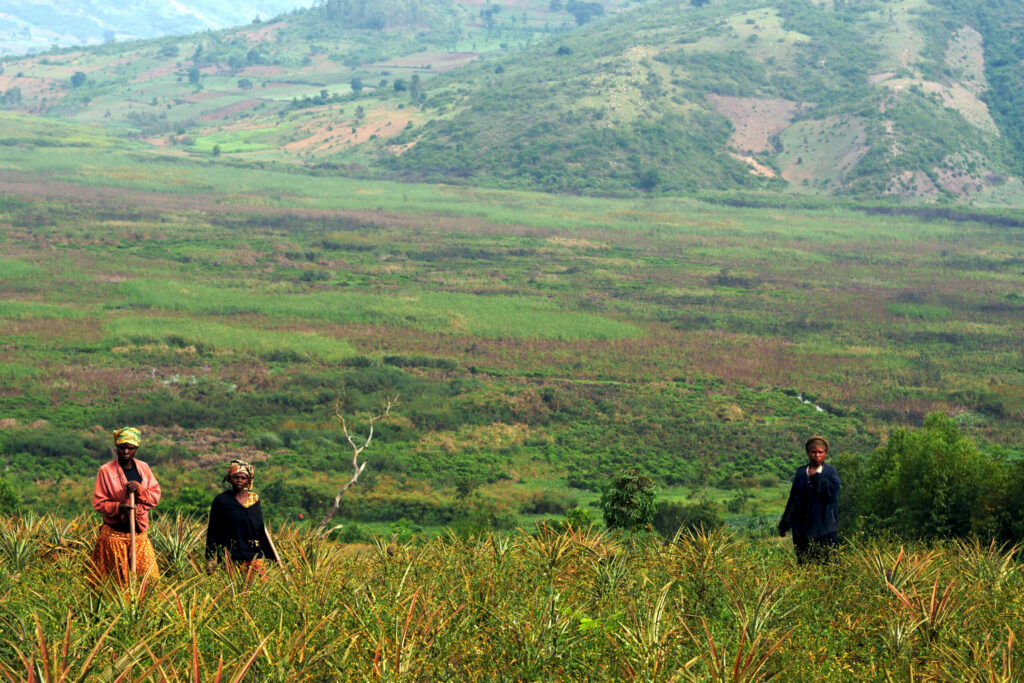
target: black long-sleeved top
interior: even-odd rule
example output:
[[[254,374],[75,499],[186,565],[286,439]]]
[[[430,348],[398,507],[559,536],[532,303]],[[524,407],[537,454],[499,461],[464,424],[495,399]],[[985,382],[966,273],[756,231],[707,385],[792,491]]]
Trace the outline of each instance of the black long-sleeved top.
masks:
[[[800,467],[795,474],[786,507],[778,528],[784,532],[792,529],[794,534],[811,538],[819,538],[835,532],[839,530],[838,509],[838,495],[840,488],[840,482],[836,468],[826,463],[818,474],[808,477],[806,465]]]
[[[217,495],[211,504],[205,554],[207,558],[222,558],[224,549],[229,551],[233,562],[248,562],[258,558],[267,557],[274,559],[272,550],[266,534],[260,501],[249,507],[244,507],[236,498],[233,492],[229,490]]]

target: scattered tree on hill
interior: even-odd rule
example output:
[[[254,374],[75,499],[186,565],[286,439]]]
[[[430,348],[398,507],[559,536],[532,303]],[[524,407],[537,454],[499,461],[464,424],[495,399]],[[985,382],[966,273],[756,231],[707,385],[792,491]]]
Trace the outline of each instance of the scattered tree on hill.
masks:
[[[357,95],[362,91],[364,86],[362,81],[360,77],[356,76],[350,80],[350,87],[352,92]]]
[[[656,169],[648,169],[641,174],[638,180],[638,187],[645,191],[651,191],[662,181],[660,172]]]
[[[605,12],[604,7],[598,2],[582,2],[574,0],[566,5],[566,9],[574,18],[577,24],[581,26],[586,23],[597,17],[603,16]]]
[[[20,510],[21,502],[20,497],[15,487],[4,479],[0,479],[0,514],[8,515],[12,515]]]
[[[75,71],[70,80],[72,87],[77,88],[85,84],[87,77],[85,73],[81,71]]]
[[[497,5],[489,5],[480,11],[480,15],[484,22],[485,27],[489,30],[493,29],[496,24],[495,15],[501,10],[501,6]]]
[[[334,498],[333,503],[317,527],[317,531],[322,532],[326,529],[329,522],[338,511],[343,495],[355,484],[367,465],[366,459],[360,462],[359,458],[362,453],[371,443],[374,433],[374,424],[390,417],[391,410],[399,406],[398,395],[385,399],[381,412],[370,418],[368,434],[364,440],[359,437],[350,433],[346,419],[341,412],[340,405],[336,406],[335,413],[340,422],[346,438],[354,451],[352,464],[354,470],[351,478],[339,491]],[[356,444],[358,440],[362,441],[361,445]]]
[[[605,489],[602,493],[599,504],[602,510],[605,523],[608,528],[619,528],[630,531],[649,530],[657,510],[655,501],[658,491],[654,481],[649,476],[641,474],[638,470],[632,469],[619,474]]]
[[[15,86],[5,91],[0,101],[5,106],[16,106],[22,102],[22,93],[19,87]]]
[[[422,97],[421,82],[420,76],[418,74],[414,74],[411,79],[409,90],[411,103],[417,106],[420,102]]]
[[[199,84],[201,75],[199,69],[195,67],[191,67],[188,72],[188,79],[191,84],[195,85]]]

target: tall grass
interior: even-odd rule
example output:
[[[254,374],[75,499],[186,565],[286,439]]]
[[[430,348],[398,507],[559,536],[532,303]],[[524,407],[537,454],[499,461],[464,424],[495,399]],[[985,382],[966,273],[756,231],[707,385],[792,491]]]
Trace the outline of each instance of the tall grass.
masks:
[[[36,265],[12,259],[0,259],[0,280],[13,280],[36,274],[43,272],[42,268]]]
[[[879,540],[845,547],[834,565],[797,568],[788,548],[767,540],[745,540],[719,532],[682,535],[670,543],[642,538],[622,538],[589,529],[461,537],[453,534],[404,544],[384,536],[368,546],[344,546],[293,528],[279,529],[275,540],[286,561],[264,581],[236,566],[206,576],[201,559],[202,522],[158,519],[152,532],[163,571],[159,582],[93,590],[83,573],[98,521],[84,517],[56,524],[48,518],[0,520],[0,617],[7,628],[0,638],[0,673],[9,680],[114,680],[119,674],[132,681],[239,679],[269,681],[362,680],[726,680],[849,681],[903,679],[913,670],[915,680],[1013,680],[1021,659],[1016,635],[1024,628],[1024,573],[1010,551],[969,544],[901,548]]]
[[[137,279],[121,284],[121,290],[132,305],[166,310],[221,315],[256,313],[271,316],[307,318],[344,323],[358,323],[418,328],[428,331],[498,338],[507,337],[555,339],[613,339],[639,336],[641,331],[637,326],[581,312],[559,310],[555,303],[540,297],[518,296],[477,296],[456,293],[412,292],[392,295],[342,292],[313,292],[306,294],[279,294],[164,280]]]
[[[69,306],[32,302],[28,302],[9,300],[2,300],[0,304],[0,317],[9,320],[42,319],[55,319],[78,318],[84,317],[85,313]]]
[[[265,355],[282,352],[317,358],[326,362],[340,361],[355,355],[355,351],[347,342],[311,333],[274,331],[186,318],[129,317],[111,320],[104,325],[108,335],[106,342],[109,346],[149,344],[153,343],[183,347],[192,346],[243,351],[259,355]]]

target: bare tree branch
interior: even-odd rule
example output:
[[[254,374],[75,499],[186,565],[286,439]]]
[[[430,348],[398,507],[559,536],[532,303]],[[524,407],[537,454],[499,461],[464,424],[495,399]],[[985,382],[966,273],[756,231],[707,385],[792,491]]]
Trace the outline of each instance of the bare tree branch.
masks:
[[[367,460],[359,461],[360,454],[371,444],[374,433],[374,426],[376,422],[389,418],[391,410],[399,406],[399,397],[396,395],[392,397],[386,397],[383,404],[382,412],[370,418],[368,435],[361,445],[357,445],[356,438],[349,430],[345,416],[341,412],[340,402],[336,403],[335,412],[336,417],[340,420],[343,432],[353,449],[353,474],[349,481],[343,486],[334,498],[333,504],[316,528],[316,533],[325,531],[330,521],[339,509],[342,496],[355,484],[367,465]]]

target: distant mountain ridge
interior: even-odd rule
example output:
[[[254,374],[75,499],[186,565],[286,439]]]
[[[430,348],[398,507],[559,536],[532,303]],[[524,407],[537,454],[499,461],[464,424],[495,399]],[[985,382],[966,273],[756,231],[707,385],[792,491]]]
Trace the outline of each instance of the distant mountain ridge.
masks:
[[[6,0],[0,10],[0,54],[22,54],[31,50],[44,50],[54,46],[89,45],[111,40],[135,40],[221,29],[248,23],[258,16],[266,19],[297,8],[310,6],[313,0],[245,0],[240,3],[227,3],[222,0],[146,0],[142,2],[128,2],[124,0]]]
[[[140,139],[160,153],[219,156],[237,162],[287,162],[313,167],[322,172],[591,194],[732,192],[1024,206],[1024,18],[1016,0],[717,0],[702,4],[675,0],[580,2],[576,0],[326,0],[307,10],[229,30],[6,60],[0,75],[0,108],[99,124]]]

